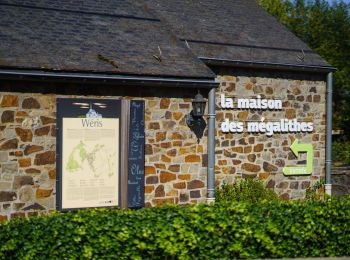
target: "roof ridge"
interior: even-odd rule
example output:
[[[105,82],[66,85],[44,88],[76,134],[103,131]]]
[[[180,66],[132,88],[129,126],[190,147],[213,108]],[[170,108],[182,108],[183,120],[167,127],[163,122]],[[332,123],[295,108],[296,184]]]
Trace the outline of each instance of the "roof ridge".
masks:
[[[21,4],[12,4],[0,2],[0,6],[19,7],[33,9],[50,11],[54,11],[70,13],[79,14],[93,15],[97,15],[109,17],[122,18],[127,19],[144,20],[151,21],[160,22],[160,19],[156,18],[154,18],[140,17],[131,15],[113,14],[98,12],[79,11],[75,10],[71,10],[55,8],[44,7],[40,6],[36,6]]]

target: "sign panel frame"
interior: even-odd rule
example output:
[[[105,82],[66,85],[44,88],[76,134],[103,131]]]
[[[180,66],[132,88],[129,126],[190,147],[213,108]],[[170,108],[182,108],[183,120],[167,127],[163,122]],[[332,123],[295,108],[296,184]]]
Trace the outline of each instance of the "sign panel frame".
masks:
[[[73,211],[85,208],[110,207],[119,207],[121,203],[121,162],[122,158],[121,154],[121,117],[122,111],[121,100],[103,99],[67,98],[57,98],[57,144],[56,148],[57,152],[57,181],[56,185],[57,193],[57,209],[61,211]],[[72,174],[70,180],[67,176],[67,167],[63,167],[63,163],[67,163],[68,152],[64,149],[67,147],[72,148],[71,145],[65,144],[67,137],[72,142],[77,142],[75,135],[79,140],[79,134],[84,135],[84,142],[80,147],[83,145],[83,150],[73,151],[69,151],[71,157],[76,161],[77,157],[81,162],[76,166],[74,161],[70,169]],[[63,187],[67,180],[73,188],[76,187],[79,198],[79,190],[83,195],[84,191],[89,198],[84,197],[84,205],[67,206],[68,203],[63,198],[76,195],[73,191],[67,195],[67,187]],[[108,177],[104,176],[100,177],[105,171],[99,172],[94,168],[93,164],[96,158],[96,152],[100,152],[100,157],[104,160],[111,160],[110,169],[114,169]],[[105,188],[103,198],[98,197],[94,198],[94,193],[88,194],[88,190],[93,191],[94,187],[98,194],[99,188]],[[88,179],[78,179],[82,175],[79,170],[96,174]],[[103,177],[113,179],[112,183],[108,183],[109,187]],[[109,146],[108,150],[109,141],[116,142],[116,146]],[[102,167],[108,164],[96,160]],[[100,140],[105,144],[95,144],[96,140]],[[103,128],[103,122],[109,125],[109,128]],[[108,153],[108,156],[104,157],[104,153]],[[108,188],[112,191],[107,194]],[[91,205],[88,204],[91,199]],[[68,130],[67,125],[70,124]],[[80,165],[84,164],[84,168]],[[95,128],[100,126],[100,129]]]

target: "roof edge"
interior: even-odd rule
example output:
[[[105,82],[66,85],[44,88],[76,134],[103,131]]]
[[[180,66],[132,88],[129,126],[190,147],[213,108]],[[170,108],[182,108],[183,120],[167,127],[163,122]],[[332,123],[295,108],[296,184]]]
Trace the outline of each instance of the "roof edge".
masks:
[[[280,70],[289,71],[310,72],[323,73],[327,73],[336,71],[336,68],[329,66],[305,65],[299,64],[277,63],[260,62],[254,61],[232,60],[226,59],[222,59],[203,57],[197,57],[201,60],[207,65],[211,65],[228,66],[245,68],[262,69]]]
[[[197,78],[186,78],[149,76],[140,76],[111,74],[95,73],[73,72],[61,72],[37,70],[24,70],[4,69],[0,69],[0,78],[10,80],[21,80],[38,81],[38,80],[54,82],[67,82],[91,84],[95,83],[110,84],[116,84],[128,86],[132,85],[135,86],[154,86],[185,87],[215,88],[219,86],[219,82],[212,78],[212,80],[208,78],[203,79]]]

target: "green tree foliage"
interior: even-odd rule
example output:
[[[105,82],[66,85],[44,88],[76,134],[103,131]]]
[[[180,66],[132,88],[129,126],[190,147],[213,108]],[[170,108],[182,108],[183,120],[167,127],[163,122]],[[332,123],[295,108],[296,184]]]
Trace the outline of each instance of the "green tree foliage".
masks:
[[[350,140],[350,5],[341,1],[330,4],[325,0],[312,0],[314,1],[298,0],[293,1],[285,0],[257,0],[260,5],[306,43],[329,63],[337,69],[334,75],[334,129],[343,129],[346,135]]]

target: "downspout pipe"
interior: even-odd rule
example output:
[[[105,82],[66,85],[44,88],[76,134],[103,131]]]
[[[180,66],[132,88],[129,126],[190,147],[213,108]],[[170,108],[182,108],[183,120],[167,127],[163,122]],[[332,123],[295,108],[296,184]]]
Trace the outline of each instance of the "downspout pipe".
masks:
[[[327,91],[326,118],[326,173],[325,188],[325,192],[327,195],[331,195],[332,184],[331,183],[331,173],[332,151],[332,108],[333,80],[333,74],[334,73],[330,72],[327,75]]]
[[[215,92],[216,88],[211,88],[208,95],[208,152],[207,185],[207,204],[211,204],[215,202],[214,192],[215,188],[215,170],[214,172],[215,166]]]

